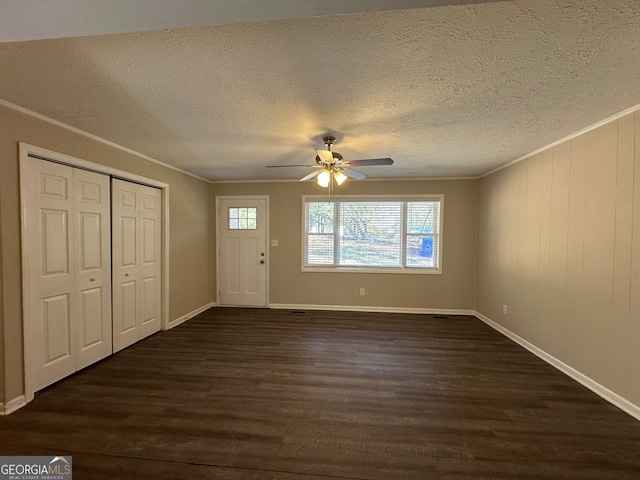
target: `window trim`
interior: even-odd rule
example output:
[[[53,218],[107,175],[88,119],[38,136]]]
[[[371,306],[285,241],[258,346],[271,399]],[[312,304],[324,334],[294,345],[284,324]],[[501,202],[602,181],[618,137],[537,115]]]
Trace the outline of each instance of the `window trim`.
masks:
[[[443,237],[444,207],[444,194],[410,194],[406,195],[330,195],[302,195],[301,256],[301,272],[328,273],[371,273],[425,275],[439,275],[443,273],[442,263],[444,247]],[[307,201],[400,201],[404,202],[419,201],[439,201],[438,248],[437,264],[436,268],[414,267],[374,267],[352,266],[305,266],[306,206]],[[402,235],[406,238],[407,232],[403,231]],[[402,256],[406,255],[402,247]],[[403,237],[403,244],[407,240]]]

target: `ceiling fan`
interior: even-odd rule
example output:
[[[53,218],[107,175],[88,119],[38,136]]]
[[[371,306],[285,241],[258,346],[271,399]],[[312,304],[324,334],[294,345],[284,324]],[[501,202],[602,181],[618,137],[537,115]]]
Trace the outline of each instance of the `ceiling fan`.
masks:
[[[323,187],[330,187],[332,177],[339,186],[348,178],[359,180],[367,178],[366,174],[351,169],[352,166],[368,166],[391,165],[395,162],[390,158],[361,159],[359,160],[343,161],[343,156],[339,153],[331,150],[336,138],[332,136],[326,136],[322,138],[327,149],[316,149],[315,164],[309,165],[305,164],[291,165],[270,165],[266,168],[291,167],[307,167],[316,168],[317,170],[301,178],[300,181],[306,181],[317,177],[317,183]]]

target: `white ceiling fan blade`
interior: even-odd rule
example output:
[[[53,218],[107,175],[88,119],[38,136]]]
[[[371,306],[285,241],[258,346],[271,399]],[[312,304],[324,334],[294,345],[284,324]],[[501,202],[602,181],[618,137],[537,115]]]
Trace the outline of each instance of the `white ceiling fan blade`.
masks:
[[[323,170],[319,169],[305,176],[299,180],[301,182],[309,180],[320,174]]]
[[[367,178],[367,175],[357,171],[346,168],[342,168],[342,173],[347,176],[356,180],[361,180]]]
[[[333,154],[331,151],[327,150],[323,150],[319,149],[320,150],[315,150],[318,156],[322,162],[327,163],[333,163]]]

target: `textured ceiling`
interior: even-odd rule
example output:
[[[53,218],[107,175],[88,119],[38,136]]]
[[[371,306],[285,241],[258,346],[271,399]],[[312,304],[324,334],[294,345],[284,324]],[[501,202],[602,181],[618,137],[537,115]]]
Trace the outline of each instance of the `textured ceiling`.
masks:
[[[636,0],[523,0],[497,2],[478,2],[426,8],[365,12],[300,18],[0,44],[0,98],[211,180],[295,179],[309,172],[303,168],[267,169],[265,165],[311,163],[325,133],[337,136],[336,149],[348,159],[392,156],[394,166],[358,168],[372,177],[434,177],[479,175],[640,102],[640,3]]]

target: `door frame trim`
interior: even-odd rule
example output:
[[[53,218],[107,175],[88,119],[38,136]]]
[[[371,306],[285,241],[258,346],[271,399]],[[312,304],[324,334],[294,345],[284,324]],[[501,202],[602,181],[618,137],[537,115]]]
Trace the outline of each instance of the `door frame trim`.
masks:
[[[220,208],[220,200],[265,200],[265,250],[269,252],[267,258],[267,266],[265,278],[265,301],[264,308],[268,308],[270,295],[269,284],[271,259],[270,250],[270,216],[269,195],[222,195],[215,197],[215,207],[214,214],[216,219],[215,224],[215,242],[216,286],[215,290],[216,300],[216,304],[220,305],[219,299],[220,295],[220,263],[219,259],[220,253],[219,243],[220,237],[220,223],[221,215],[219,214]]]
[[[121,170],[85,160],[19,141],[20,200],[21,230],[22,303],[23,347],[25,402],[27,403],[33,400],[35,393],[33,379],[33,370],[29,353],[31,335],[29,323],[24,320],[31,314],[28,300],[30,296],[30,280],[26,266],[28,259],[28,255],[24,246],[24,240],[26,236],[26,198],[28,190],[26,175],[23,174],[27,162],[32,158],[39,159],[91,171],[113,177],[158,188],[161,190],[162,218],[161,232],[162,282],[162,305],[161,326],[162,330],[170,329],[169,318],[169,184]]]

